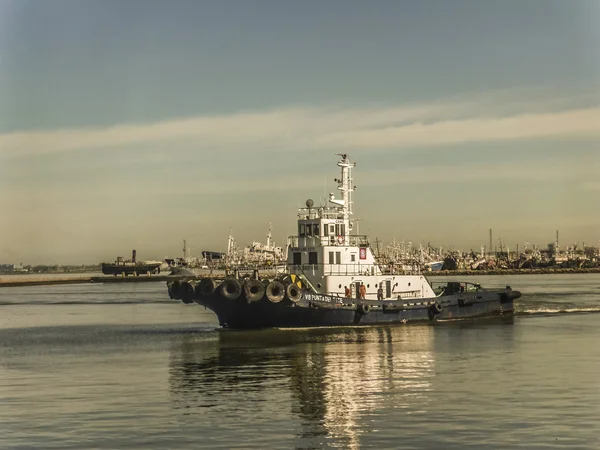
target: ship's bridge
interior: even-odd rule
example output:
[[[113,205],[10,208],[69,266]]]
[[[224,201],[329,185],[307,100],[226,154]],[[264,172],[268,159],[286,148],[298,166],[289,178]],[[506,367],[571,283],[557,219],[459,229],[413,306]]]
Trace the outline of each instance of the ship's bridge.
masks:
[[[298,216],[298,235],[288,236],[288,264],[292,270],[301,270],[318,285],[323,276],[332,275],[375,274],[381,273],[372,254],[367,236],[350,234],[352,228],[352,221],[345,217],[338,207],[324,207],[316,208],[308,207],[299,209]]]
[[[298,235],[288,237],[288,245],[291,247],[310,247],[333,246],[343,245],[361,247],[368,247],[369,244],[366,236],[351,235],[352,226],[351,222],[342,215],[337,208],[300,208],[298,215]]]
[[[350,278],[346,280],[337,280],[329,279],[325,281],[325,277],[380,275],[381,271],[370,248],[367,236],[351,234],[353,226],[353,192],[356,188],[352,183],[351,170],[356,164],[351,162],[346,154],[341,154],[342,159],[337,164],[341,170],[341,177],[335,179],[342,198],[336,198],[333,193],[329,193],[328,206],[315,207],[312,199],[306,200],[306,206],[298,209],[298,235],[288,237],[288,265],[291,270],[300,270],[319,289],[329,289],[328,284],[350,283]]]

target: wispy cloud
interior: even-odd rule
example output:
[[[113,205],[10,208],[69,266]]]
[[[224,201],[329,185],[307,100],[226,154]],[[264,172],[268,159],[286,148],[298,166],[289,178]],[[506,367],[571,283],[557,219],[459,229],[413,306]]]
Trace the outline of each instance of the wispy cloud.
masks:
[[[184,195],[199,199],[231,195],[247,195],[251,193],[298,192],[323,194],[323,198],[330,192],[336,192],[332,177],[313,172],[305,173],[274,172],[269,177],[258,177],[251,180],[236,173],[228,174],[212,171],[202,175],[201,183],[197,177],[179,177],[176,183],[161,183],[152,178],[137,180],[133,186],[125,186],[121,183],[106,183],[102,178],[90,179],[76,188],[70,183],[51,183],[40,190],[38,186],[24,184],[17,190],[0,194],[0,207],[3,201],[13,204],[39,202],[36,207],[51,204],[56,208],[61,204],[71,206],[80,206],[92,200],[98,204],[123,202],[127,205],[130,198],[180,197]],[[384,187],[428,184],[450,185],[486,183],[541,183],[550,181],[554,184],[566,182],[585,190],[600,190],[600,183],[595,181],[600,165],[600,158],[590,157],[580,160],[573,160],[566,154],[561,157],[547,158],[536,162],[535,166],[521,165],[513,162],[497,163],[471,163],[462,161],[459,165],[430,163],[426,166],[410,166],[362,171],[360,163],[355,176],[359,189],[378,189]]]
[[[550,138],[600,138],[600,108],[591,108],[541,114],[523,114],[512,117],[494,118],[479,118],[442,121],[430,124],[416,123],[408,125],[392,126],[382,129],[347,130],[342,133],[328,135],[316,140],[319,147],[358,149],[377,148],[409,148],[479,142],[508,141]]]
[[[296,150],[303,149],[326,150],[350,149],[355,150],[416,148],[478,142],[567,138],[600,138],[600,108],[596,107],[563,109],[566,103],[558,99],[526,100],[487,94],[476,98],[397,106],[296,107],[260,112],[248,112],[217,116],[204,116],[146,124],[130,124],[104,128],[67,129],[13,132],[0,135],[0,157],[9,158],[83,150],[101,149],[106,150],[160,143],[176,145],[179,141],[203,149],[227,148],[241,151],[254,150]]]

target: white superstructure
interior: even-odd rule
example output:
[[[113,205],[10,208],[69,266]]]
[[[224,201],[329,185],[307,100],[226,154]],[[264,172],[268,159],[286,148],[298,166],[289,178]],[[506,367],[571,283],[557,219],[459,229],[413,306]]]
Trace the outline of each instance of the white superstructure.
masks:
[[[341,154],[341,159],[337,164],[341,169],[341,178],[336,180],[342,199],[336,199],[333,193],[329,195],[329,205],[315,208],[312,200],[306,200],[306,207],[300,208],[298,214],[298,235],[288,237],[288,265],[290,273],[302,274],[313,286],[317,292],[344,296],[346,286],[350,289],[352,298],[359,297],[361,282],[366,288],[365,299],[377,299],[377,292],[380,286],[383,290],[383,298],[389,300],[423,298],[430,298],[436,296],[423,275],[388,275],[383,273],[372,252],[367,236],[351,234],[354,227],[353,212],[353,193],[355,189],[351,173],[356,164],[350,161],[347,154]]]

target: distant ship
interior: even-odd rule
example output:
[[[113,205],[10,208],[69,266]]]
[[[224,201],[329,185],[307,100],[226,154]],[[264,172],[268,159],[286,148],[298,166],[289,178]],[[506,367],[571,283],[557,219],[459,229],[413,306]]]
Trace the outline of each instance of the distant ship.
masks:
[[[272,227],[270,223],[266,243],[255,241],[249,246],[240,249],[231,232],[228,238],[227,252],[220,252],[205,250],[201,251],[202,259],[185,255],[187,250],[186,239],[183,246],[184,258],[165,258],[166,265],[172,275],[191,277],[199,277],[204,275],[206,269],[229,269],[249,270],[260,268],[268,271],[280,273],[285,272],[287,267],[284,248],[275,245],[272,236]]]
[[[137,276],[141,274],[145,274],[149,275],[154,274],[159,274],[162,262],[158,261],[148,261],[138,262],[136,259],[136,252],[135,248],[132,252],[132,257],[130,260],[126,260],[122,257],[118,257],[114,263],[101,263],[102,273],[106,275],[120,275],[125,276],[130,275]]]
[[[215,260],[220,260],[225,256],[221,253],[203,250],[201,260],[196,257],[192,257],[190,249],[188,248],[186,239],[183,239],[183,257],[169,258],[165,258],[164,263],[162,267],[169,270],[171,275],[184,276],[197,276],[202,272],[200,270],[209,269],[208,262]]]

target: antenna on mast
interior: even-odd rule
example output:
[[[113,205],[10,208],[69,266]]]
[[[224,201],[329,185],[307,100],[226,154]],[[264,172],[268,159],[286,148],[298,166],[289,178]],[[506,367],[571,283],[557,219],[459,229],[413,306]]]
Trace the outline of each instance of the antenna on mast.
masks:
[[[343,158],[336,164],[341,168],[341,179],[336,178],[334,181],[338,184],[338,189],[342,194],[342,199],[336,199],[333,193],[329,193],[329,201],[338,206],[338,209],[344,220],[350,220],[350,216],[353,216],[352,205],[353,205],[352,198],[352,193],[356,188],[352,182],[351,169],[357,165],[351,162],[350,161],[347,154],[336,154]]]

